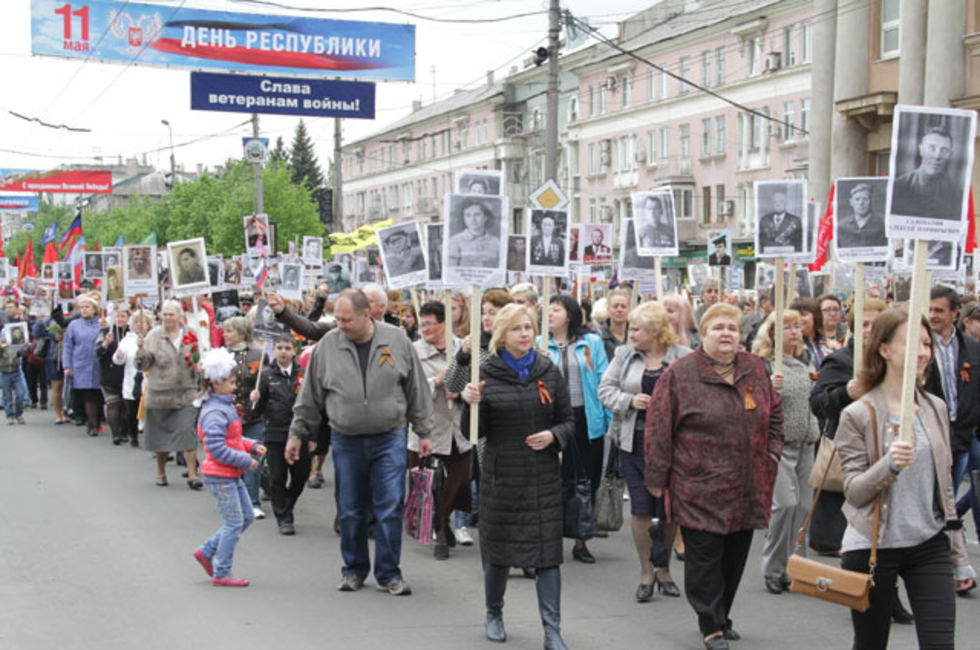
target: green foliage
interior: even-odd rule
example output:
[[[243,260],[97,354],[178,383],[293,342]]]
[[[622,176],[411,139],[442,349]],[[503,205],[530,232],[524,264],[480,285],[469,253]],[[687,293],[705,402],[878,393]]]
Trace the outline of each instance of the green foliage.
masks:
[[[291,165],[293,170],[292,181],[297,184],[303,183],[309,190],[315,190],[324,184],[324,178],[314,151],[314,146],[303,121],[299,120],[295,133],[290,154]]]
[[[281,136],[277,137],[275,146],[269,153],[268,159],[269,163],[282,163],[288,165],[290,161],[290,152],[285,148],[283,140]]]

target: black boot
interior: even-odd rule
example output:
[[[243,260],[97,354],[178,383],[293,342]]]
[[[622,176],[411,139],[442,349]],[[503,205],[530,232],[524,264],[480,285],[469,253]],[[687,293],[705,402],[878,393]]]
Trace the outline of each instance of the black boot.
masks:
[[[561,576],[558,566],[546,569],[538,569],[536,586],[540,613],[544,629],[544,650],[567,650],[568,649],[560,634],[560,626]]]
[[[509,568],[488,564],[484,566],[485,572],[485,596],[487,613],[486,614],[486,636],[490,641],[501,642],[507,641],[502,615]]]
[[[896,586],[895,592],[892,603],[892,611],[891,615],[894,622],[900,624],[908,625],[912,624],[914,620],[913,616],[903,605],[900,599],[898,587]]]

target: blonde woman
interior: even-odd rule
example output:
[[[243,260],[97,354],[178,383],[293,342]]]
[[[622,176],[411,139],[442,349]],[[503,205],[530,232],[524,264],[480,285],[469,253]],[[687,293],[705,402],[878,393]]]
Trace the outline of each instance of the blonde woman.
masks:
[[[680,345],[663,306],[656,303],[645,303],[633,309],[629,316],[628,341],[618,348],[600,383],[598,391],[600,400],[614,415],[608,434],[619,451],[620,465],[629,489],[633,537],[641,567],[641,579],[636,591],[636,600],[641,603],[652,601],[656,587],[666,596],[679,597],[680,592],[669,572],[670,550],[678,529],[673,523],[666,526],[666,535],[655,544],[648,532],[652,517],[657,517],[662,523],[667,521],[664,499],[653,497],[644,485],[645,459],[645,431],[647,411],[655,386],[669,364],[691,352],[690,348]]]
[[[686,296],[675,294],[665,296],[663,303],[671,324],[678,337],[679,344],[692,349],[699,347],[700,343],[700,333],[694,317],[694,312],[690,302]]]
[[[809,397],[812,389],[814,370],[809,352],[803,342],[803,319],[800,312],[793,310],[784,310],[782,353],[782,372],[775,373],[775,342],[776,312],[771,313],[763,323],[753,343],[753,353],[763,359],[770,373],[773,386],[782,398],[784,445],[777,472],[770,521],[764,542],[761,565],[765,586],[770,593],[779,595],[788,589],[789,581],[785,573],[787,563],[795,544],[796,534],[802,526],[814,495],[808,483],[815,456],[815,444],[819,437],[818,421],[809,408]]]
[[[536,567],[538,605],[545,632],[545,650],[567,650],[560,633],[560,605],[563,510],[560,454],[576,431],[566,382],[557,367],[545,356],[534,349],[537,324],[531,309],[514,303],[504,307],[496,316],[479,386],[467,383],[462,395],[468,404],[479,404],[479,432],[486,442],[479,502],[481,552],[485,570],[486,637],[499,643],[506,640],[502,614],[509,566]],[[463,423],[470,421],[464,412]]]

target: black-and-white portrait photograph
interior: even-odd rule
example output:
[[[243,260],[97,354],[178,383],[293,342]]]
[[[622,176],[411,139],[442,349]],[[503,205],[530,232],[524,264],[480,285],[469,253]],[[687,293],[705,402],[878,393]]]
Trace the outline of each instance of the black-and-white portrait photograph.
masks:
[[[227,319],[241,314],[240,299],[238,291],[234,289],[228,289],[212,293],[212,299],[216,324],[220,325]]]
[[[825,272],[809,273],[812,295],[814,297],[822,295],[829,290],[829,273]]]
[[[806,206],[804,224],[807,234],[806,245],[803,253],[795,255],[790,255],[785,258],[786,263],[807,264],[813,264],[816,260],[816,250],[819,239],[819,235],[820,221],[822,216],[820,203],[815,201],[807,201]]]
[[[796,268],[795,288],[796,296],[800,298],[813,298],[814,296],[810,281],[810,274],[807,268]]]
[[[847,262],[866,262],[883,261],[888,259],[890,247],[886,229],[885,214],[888,179],[884,177],[858,177],[837,179],[834,194],[834,248],[837,259]]]
[[[112,247],[108,247],[102,250],[104,258],[104,268],[121,266],[121,250],[118,248]]]
[[[927,270],[934,271],[950,271],[956,269],[961,256],[962,246],[959,242],[945,241],[930,241],[928,245],[928,252],[926,266]],[[915,253],[915,240],[905,239],[902,251],[902,256],[895,259],[896,270],[912,273],[914,267]]]
[[[157,257],[154,245],[125,245],[122,252],[123,287],[125,296],[132,297],[139,295],[155,295],[157,291],[158,274],[156,268]]]
[[[327,264],[324,278],[328,287],[328,296],[333,299],[343,291],[349,289],[352,285],[350,269],[345,263],[338,261],[334,261]]]
[[[612,224],[582,224],[578,226],[581,234],[581,259],[583,264],[592,265],[600,265],[611,264],[613,260],[613,237]]]
[[[577,266],[582,263],[581,242],[581,236],[582,224],[571,224],[569,227],[568,258],[570,266]]]
[[[157,253],[158,282],[162,286],[167,286],[172,285],[170,271],[170,259],[168,251],[162,250]]]
[[[254,214],[243,217],[243,224],[246,247],[246,252],[248,256],[273,255],[274,251],[270,246],[270,233],[268,215],[264,214]]]
[[[302,258],[303,262],[310,266],[322,266],[323,262],[323,242],[322,237],[304,236],[303,239]]]
[[[890,237],[952,241],[958,240],[960,226],[966,219],[970,178],[973,164],[976,129],[976,112],[971,110],[945,109],[898,105],[894,112],[887,204],[887,226]]]
[[[25,347],[28,341],[28,322],[12,322],[3,325],[3,339],[9,349],[14,351],[18,351]]]
[[[4,257],[0,257],[0,283],[5,284],[10,277],[8,260]],[[60,267],[60,263],[55,263],[56,267],[56,275]]]
[[[38,278],[33,276],[26,276],[21,279],[21,293],[26,297],[34,297],[37,295],[38,287]]]
[[[556,277],[568,275],[568,261],[566,253],[568,249],[568,214],[563,211],[539,210],[535,209],[530,211],[529,230],[529,240],[527,270],[531,275]]]
[[[382,263],[389,288],[396,289],[426,283],[428,279],[428,273],[421,233],[418,222],[411,221],[380,229],[376,233],[382,256]]]
[[[707,264],[701,263],[689,263],[687,266],[687,274],[689,285],[692,289],[695,295],[700,295],[706,283],[712,279],[711,267]]]
[[[239,256],[235,256],[234,258],[224,260],[224,272],[223,270],[224,283],[226,287],[236,287],[241,281],[241,260]]]
[[[803,254],[807,249],[808,234],[804,218],[806,214],[806,180],[783,180],[781,181],[756,181],[754,185],[756,216],[756,237],[755,246],[757,256],[772,257],[784,257]]]
[[[755,287],[757,291],[760,290],[769,288],[775,286],[775,267],[771,264],[759,262],[760,263],[756,263],[755,272]]]
[[[73,269],[70,261],[57,262],[57,274],[59,282],[67,282],[71,283],[73,280]]]
[[[283,263],[279,265],[280,273],[280,277],[279,292],[284,298],[296,300],[302,300],[304,272],[304,265],[300,263]]]
[[[509,235],[508,239],[506,268],[507,272],[526,273],[527,253],[527,237],[524,235]]]
[[[103,259],[103,255],[99,252],[84,252],[83,278],[89,280],[100,280],[104,278]]]
[[[263,298],[258,300],[255,307],[256,311],[253,329],[253,338],[260,341],[275,341],[285,332],[285,325],[276,319],[272,308],[268,305],[266,300]]]
[[[502,172],[493,170],[461,169],[455,173],[456,183],[456,194],[467,194],[500,195],[502,184]]]
[[[208,274],[209,283],[213,290],[222,286],[224,280],[223,276],[224,268],[223,260],[221,256],[209,256],[207,260]]]
[[[635,234],[638,253],[643,256],[670,256],[678,254],[678,241],[676,229],[675,210],[672,191],[668,189],[646,192],[636,192],[631,194],[632,206],[636,230]]]
[[[492,283],[495,279],[499,284],[503,282],[507,225],[504,216],[508,214],[508,197],[495,196],[449,195],[445,199],[445,212],[448,222],[448,232],[444,233],[445,241],[443,251],[443,282],[452,286]]]
[[[435,223],[433,224],[426,224],[426,235],[427,261],[429,273],[428,287],[431,289],[443,288],[442,267],[443,256],[442,252],[444,227],[442,223]]]
[[[56,281],[56,268],[57,263],[43,263],[42,266],[41,281],[46,284],[54,284]]]
[[[635,232],[634,219],[622,219],[620,227],[620,236],[621,248],[619,272],[618,276],[620,280],[630,280],[644,282],[655,282],[655,261],[653,256],[640,256],[637,247],[637,240]]]
[[[707,236],[708,264],[711,266],[731,266],[732,262],[731,247],[731,233],[727,230],[709,230]]]
[[[191,239],[167,243],[169,266],[172,271],[172,282],[175,295],[180,296],[210,292],[210,283],[207,275],[206,264],[207,259],[204,238]]]
[[[106,301],[111,302],[122,300],[124,299],[124,286],[122,274],[122,268],[119,266],[105,267],[105,277],[103,285],[103,294]]]

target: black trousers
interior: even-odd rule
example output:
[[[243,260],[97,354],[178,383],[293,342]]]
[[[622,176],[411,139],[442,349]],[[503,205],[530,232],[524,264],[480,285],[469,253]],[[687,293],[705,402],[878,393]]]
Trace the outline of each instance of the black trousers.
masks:
[[[46,406],[48,401],[48,384],[46,374],[46,363],[37,365],[29,363],[25,361],[24,366],[25,373],[28,385],[28,393],[30,402],[36,406]]]
[[[888,645],[891,622],[892,600],[895,596],[896,579],[900,575],[904,580],[914,618],[919,650],[952,650],[954,646],[955,618],[956,609],[952,563],[948,536],[944,531],[915,547],[896,549],[879,549],[877,566],[874,574],[875,583],[870,592],[870,608],[865,612],[851,611],[854,634],[853,650],[885,650]],[[866,573],[869,568],[870,550],[843,552],[841,563],[842,568]]]
[[[698,616],[700,631],[706,636],[731,627],[732,623],[729,616],[750,550],[753,532],[749,530],[726,534],[717,534],[690,528],[682,527],[685,550],[684,576],[686,597]]]
[[[575,426],[575,432],[574,439],[568,446],[562,457],[561,473],[564,484],[571,484],[580,478],[588,478],[590,482],[593,500],[601,481],[604,446],[604,437],[593,440],[589,440],[587,420],[584,407],[574,407],[573,411]]]
[[[285,458],[285,442],[268,442],[264,443],[267,449],[266,460],[269,469],[270,489],[270,494],[273,510],[277,521],[293,521],[293,509],[298,499],[304,490],[306,482],[309,477],[311,462],[311,456],[306,443],[302,442],[299,460],[292,465],[287,464]]]
[[[131,440],[138,440],[138,422],[139,398],[132,400],[124,400],[126,410],[125,413],[125,424],[124,428],[125,434]]]

